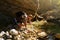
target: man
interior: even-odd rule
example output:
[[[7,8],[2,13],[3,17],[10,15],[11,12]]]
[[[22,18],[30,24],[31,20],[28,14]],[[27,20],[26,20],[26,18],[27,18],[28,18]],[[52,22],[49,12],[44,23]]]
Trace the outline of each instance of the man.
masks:
[[[24,12],[20,11],[16,13],[16,17],[15,21],[18,26],[18,28],[22,29],[20,28],[25,27],[26,27],[27,21],[27,14]]]

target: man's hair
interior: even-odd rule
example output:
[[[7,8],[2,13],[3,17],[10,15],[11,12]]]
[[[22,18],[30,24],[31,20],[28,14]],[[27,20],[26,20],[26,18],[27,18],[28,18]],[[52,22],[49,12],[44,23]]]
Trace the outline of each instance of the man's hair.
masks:
[[[19,17],[23,15],[24,15],[26,14],[22,11],[20,11],[16,13],[16,16]]]

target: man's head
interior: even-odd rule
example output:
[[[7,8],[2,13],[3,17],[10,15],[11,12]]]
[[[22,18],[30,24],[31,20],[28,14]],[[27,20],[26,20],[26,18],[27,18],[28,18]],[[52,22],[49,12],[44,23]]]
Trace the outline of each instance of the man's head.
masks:
[[[26,13],[22,11],[20,11],[16,13],[17,18],[18,17],[22,17],[20,16],[26,15]]]
[[[27,19],[27,14],[25,12],[21,11],[20,11],[16,13],[16,17],[18,22],[22,22],[21,23],[26,21]]]

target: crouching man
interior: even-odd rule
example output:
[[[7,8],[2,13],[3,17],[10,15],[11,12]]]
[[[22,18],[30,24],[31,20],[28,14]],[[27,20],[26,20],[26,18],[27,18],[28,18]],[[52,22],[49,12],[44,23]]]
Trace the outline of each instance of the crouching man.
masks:
[[[18,29],[21,30],[25,28],[26,28],[27,20],[27,14],[24,12],[20,11],[16,13],[16,17],[15,22],[18,26]]]

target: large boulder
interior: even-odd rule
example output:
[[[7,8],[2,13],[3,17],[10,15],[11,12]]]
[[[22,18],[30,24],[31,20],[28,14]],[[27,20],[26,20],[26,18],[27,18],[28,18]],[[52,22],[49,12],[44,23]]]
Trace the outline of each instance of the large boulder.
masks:
[[[16,12],[21,11],[25,11],[25,12],[34,14],[37,10],[37,7],[38,9],[38,12],[40,12],[40,10],[44,11],[42,10],[47,10],[50,9],[48,8],[52,6],[51,5],[50,0],[39,0],[39,3],[38,2],[38,0],[0,0],[0,12],[1,12],[7,15],[14,16]],[[39,8],[38,8],[38,3],[39,4]]]

